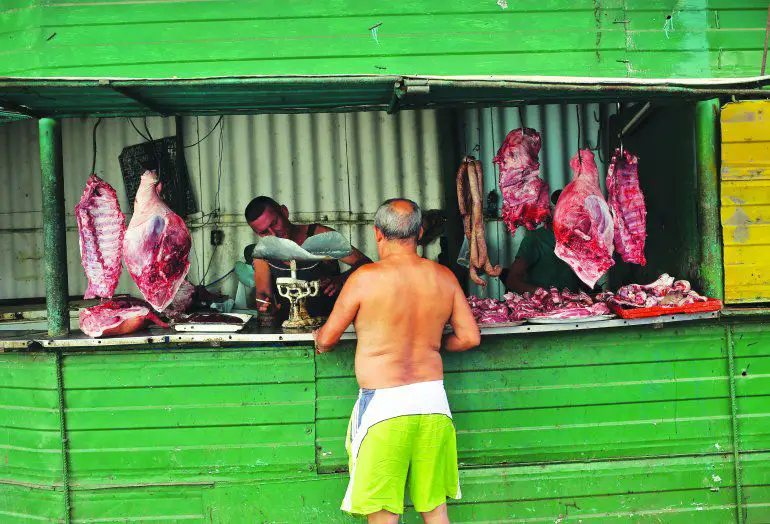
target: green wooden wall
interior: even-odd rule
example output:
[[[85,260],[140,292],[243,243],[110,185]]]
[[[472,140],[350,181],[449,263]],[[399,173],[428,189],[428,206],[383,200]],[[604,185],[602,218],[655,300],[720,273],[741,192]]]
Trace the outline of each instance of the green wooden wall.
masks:
[[[745,523],[770,522],[770,335],[766,323],[744,320],[552,334],[485,338],[480,349],[446,357],[446,383],[457,426],[464,499],[450,506],[452,522],[579,522],[736,522],[736,486],[740,485]],[[347,480],[342,436],[357,392],[350,344],[333,353],[315,357],[308,347],[192,348],[69,352],[61,358],[72,522],[350,522],[338,509]],[[0,513],[2,522],[64,521],[65,513],[56,354],[5,353],[0,360]],[[729,367],[733,353],[736,411],[733,417]],[[736,483],[734,423],[741,469]],[[411,508],[404,521],[419,522]]]
[[[400,2],[349,0],[270,2],[258,0],[203,0],[135,2],[82,0],[6,0],[0,4],[0,75],[30,77],[137,77],[150,78],[255,75],[310,75],[379,74],[402,75],[552,75],[644,78],[741,77],[759,75],[767,8],[766,0],[541,0],[535,3],[510,0],[408,0]]]

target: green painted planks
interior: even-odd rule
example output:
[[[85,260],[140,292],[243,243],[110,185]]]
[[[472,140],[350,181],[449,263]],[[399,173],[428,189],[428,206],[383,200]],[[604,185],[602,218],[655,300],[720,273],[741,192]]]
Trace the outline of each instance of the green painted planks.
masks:
[[[223,386],[156,387],[145,389],[109,389],[68,391],[65,395],[67,424],[70,431],[106,429],[217,426],[272,424],[313,423],[315,407],[312,394],[313,384],[258,384]]]
[[[449,511],[452,522],[547,522],[589,519],[593,522],[705,522],[732,522],[734,499],[732,465],[728,456],[607,462],[588,465],[571,464],[461,470],[463,500],[451,503]],[[214,523],[251,522],[356,522],[338,509],[347,481],[347,475],[321,475],[307,478],[249,483],[217,483],[211,486],[125,488],[120,490],[74,491],[73,496],[75,522],[92,522],[99,517],[111,522],[137,520],[140,516],[170,519],[170,515],[197,515],[203,500],[203,514]],[[416,522],[418,518],[412,508],[408,508],[403,521]],[[186,494],[191,499],[186,503],[182,494]]]
[[[183,522],[187,524],[212,522],[205,513],[202,492],[208,487],[191,485],[178,487],[154,487],[85,491],[77,490],[72,493],[73,514],[72,522],[80,524],[90,523],[131,522]]]
[[[64,380],[67,390],[162,387],[239,384],[313,382],[313,363],[308,349],[287,349],[249,351],[224,349],[206,350],[161,350],[154,352],[127,351],[118,353],[82,354],[66,357],[64,365]]]
[[[64,493],[60,490],[31,488],[26,486],[12,485],[0,483],[0,521],[4,524],[38,522],[58,522],[63,521],[64,507]]]
[[[34,484],[60,484],[62,471],[61,438],[55,356],[51,354],[31,354],[8,353],[0,355],[0,482],[7,481]]]
[[[482,348],[458,355],[445,354],[445,383],[457,426],[460,461],[465,464],[522,463],[716,453],[730,448],[727,371],[724,359],[724,327],[698,325],[679,328],[623,330],[572,333],[569,337],[528,335],[520,337],[485,338]],[[336,471],[347,466],[343,440],[356,392],[348,347],[336,353],[315,357],[318,374],[318,461],[322,471]]]
[[[263,2],[191,1],[169,2],[109,3],[99,2],[43,2],[32,7],[0,12],[7,26],[16,29],[19,39],[0,39],[4,75],[51,76],[197,77],[243,75],[351,74],[505,75],[509,74],[636,77],[709,76],[734,77],[750,73],[749,58],[763,47],[759,28],[763,27],[766,7],[755,0],[622,1],[618,0],[569,2],[550,0],[536,3],[508,2],[506,7],[463,0],[437,3],[423,0],[377,5],[359,0],[267,4]],[[743,39],[729,33],[732,29],[757,32]],[[729,55],[737,51],[752,51],[744,60]],[[673,17],[665,36],[666,15]],[[376,39],[369,29],[378,24]]]
[[[276,350],[239,350],[217,349],[160,352],[132,351],[67,355],[64,360],[71,475],[75,485],[82,486],[261,478],[268,476],[307,474],[315,468],[314,429],[315,406],[314,363],[307,349],[284,348]]]

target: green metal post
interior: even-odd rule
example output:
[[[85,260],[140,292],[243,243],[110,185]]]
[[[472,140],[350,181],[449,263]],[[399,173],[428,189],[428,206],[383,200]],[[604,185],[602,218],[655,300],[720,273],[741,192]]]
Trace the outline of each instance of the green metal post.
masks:
[[[735,376],[735,362],[734,337],[733,322],[726,323],[726,335],[728,367],[728,381],[730,398],[731,426],[733,450],[733,461],[735,480],[735,488],[737,519],[737,524],[744,524],[745,520],[743,500],[743,481],[742,472],[740,436]]]
[[[698,223],[700,234],[701,249],[700,272],[700,283],[704,293],[709,296],[724,300],[724,281],[722,251],[722,242],[720,221],[719,174],[718,154],[720,146],[720,130],[719,123],[720,105],[718,99],[696,102],[696,136]]]
[[[40,154],[41,162],[44,251],[44,279],[45,283],[48,325],[48,333],[51,338],[69,334],[68,287],[64,196],[61,131],[56,119],[44,118],[39,121]]]

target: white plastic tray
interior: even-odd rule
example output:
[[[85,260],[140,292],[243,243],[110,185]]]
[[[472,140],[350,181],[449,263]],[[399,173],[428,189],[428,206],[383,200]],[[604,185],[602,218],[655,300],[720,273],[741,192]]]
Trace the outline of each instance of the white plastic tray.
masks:
[[[535,317],[527,319],[528,322],[536,324],[570,324],[586,322],[592,322],[609,320],[615,318],[615,314],[607,314],[603,315],[598,315],[586,317],[562,318]]]
[[[174,330],[182,332],[204,332],[211,333],[232,332],[236,332],[242,329],[245,324],[252,318],[252,314],[226,313],[218,313],[220,314],[238,318],[243,322],[240,325],[236,324],[212,323],[180,323],[174,325]]]

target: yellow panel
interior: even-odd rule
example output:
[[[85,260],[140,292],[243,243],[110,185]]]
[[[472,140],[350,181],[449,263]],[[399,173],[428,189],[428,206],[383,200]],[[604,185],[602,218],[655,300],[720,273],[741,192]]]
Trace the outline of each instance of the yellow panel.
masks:
[[[725,298],[727,303],[750,303],[770,301],[770,101],[753,101],[728,104],[721,111],[722,153],[721,182],[721,218],[723,229],[725,281]]]
[[[757,141],[753,142],[729,143],[723,143],[722,148],[722,161],[730,166],[765,167],[770,166],[770,142],[762,141]]]

